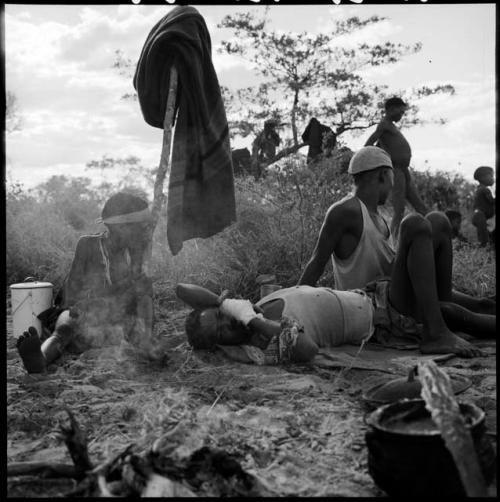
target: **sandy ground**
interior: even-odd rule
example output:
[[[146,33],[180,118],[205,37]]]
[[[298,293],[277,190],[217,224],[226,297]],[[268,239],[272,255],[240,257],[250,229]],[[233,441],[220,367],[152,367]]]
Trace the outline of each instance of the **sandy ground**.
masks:
[[[364,369],[351,369],[339,376],[339,368],[325,369],[304,365],[285,368],[252,366],[229,361],[221,354],[194,353],[188,348],[183,330],[183,323],[186,312],[174,305],[157,311],[157,328],[169,349],[168,365],[161,367],[140,360],[116,346],[90,350],[80,355],[66,355],[43,376],[28,375],[23,368],[15,347],[10,316],[7,323],[7,462],[40,461],[71,463],[71,459],[58,433],[59,423],[68,424],[64,406],[72,411],[87,434],[91,460],[96,464],[122,451],[131,443],[147,446],[175,426],[187,451],[206,445],[221,448],[235,455],[245,469],[256,474],[280,495],[321,496],[384,496],[368,474],[364,416],[368,410],[361,398],[363,389],[377,378],[390,378],[390,374]],[[483,342],[488,357],[471,360],[455,358],[439,364],[451,374],[465,375],[472,379],[473,386],[459,396],[460,401],[473,402],[485,409],[489,433],[496,443],[496,344]],[[72,488],[75,481],[64,479],[43,479],[23,476],[8,478],[8,496],[59,496]]]

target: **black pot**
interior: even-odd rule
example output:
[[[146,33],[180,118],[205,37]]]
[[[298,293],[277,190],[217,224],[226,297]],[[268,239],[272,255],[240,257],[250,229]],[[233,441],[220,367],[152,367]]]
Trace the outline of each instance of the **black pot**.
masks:
[[[370,427],[365,436],[368,449],[368,464],[369,472],[375,483],[390,496],[465,496],[466,494],[454,461],[441,436],[437,426],[424,428],[412,427],[410,423],[431,419],[423,399],[403,399],[393,403],[379,407],[364,419]],[[492,481],[496,468],[496,456],[486,432],[484,411],[472,404],[460,403],[460,410],[470,431],[484,477],[488,484]],[[401,428],[402,419],[396,419],[403,414],[407,415],[407,429]]]

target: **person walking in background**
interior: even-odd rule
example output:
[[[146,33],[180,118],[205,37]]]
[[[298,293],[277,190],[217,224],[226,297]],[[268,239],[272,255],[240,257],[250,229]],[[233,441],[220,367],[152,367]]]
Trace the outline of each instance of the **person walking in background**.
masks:
[[[478,240],[481,247],[485,247],[490,241],[494,246],[495,242],[495,230],[488,231],[488,220],[492,220],[495,215],[495,200],[489,187],[494,184],[494,171],[492,167],[486,166],[481,166],[476,169],[474,173],[474,178],[479,184],[474,195],[473,208],[472,224],[476,227]]]
[[[309,147],[307,157],[307,164],[315,160],[322,154],[326,157],[330,156],[335,148],[336,144],[336,136],[331,128],[321,123],[315,118],[315,117],[311,118],[302,135],[302,139]]]
[[[366,141],[365,146],[375,145],[383,149],[390,155],[394,169],[394,184],[392,194],[392,200],[394,213],[391,225],[391,233],[397,238],[400,224],[404,214],[406,199],[418,213],[425,215],[428,211],[425,205],[418,194],[411,178],[409,167],[411,156],[411,149],[407,140],[395,124],[401,120],[408,107],[406,103],[399,97],[394,97],[386,100],[385,105],[385,114],[375,130]]]
[[[264,129],[256,137],[252,145],[252,162],[255,178],[258,179],[262,176],[264,168],[271,163],[272,163],[276,155],[276,149],[282,141],[276,129],[278,124],[276,120],[270,119],[264,122]]]

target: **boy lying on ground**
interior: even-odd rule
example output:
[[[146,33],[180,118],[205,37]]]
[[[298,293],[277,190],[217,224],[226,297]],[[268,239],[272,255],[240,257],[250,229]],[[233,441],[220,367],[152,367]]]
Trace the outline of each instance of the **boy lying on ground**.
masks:
[[[227,299],[199,286],[187,284],[178,284],[176,291],[178,297],[195,309],[187,317],[185,327],[189,343],[196,349],[213,349],[217,346],[240,346],[236,358],[263,364],[274,364],[282,362],[305,362],[311,360],[321,347],[332,347],[348,343],[357,344],[369,339],[387,346],[402,348],[420,346],[421,353],[454,353],[463,357],[481,356],[482,352],[454,334],[452,344],[448,339],[449,330],[459,331],[480,338],[491,338],[495,336],[496,316],[471,312],[451,302],[441,302],[430,310],[437,310],[440,321],[421,325],[409,316],[403,316],[396,312],[387,301],[387,292],[395,286],[388,281],[383,280],[370,284],[367,288],[348,291],[338,291],[325,287],[297,286],[278,290],[263,298],[254,306],[247,299]],[[429,290],[436,285],[428,279],[422,295],[429,295]],[[428,307],[428,300],[420,301],[421,307]]]
[[[147,201],[128,193],[120,192],[109,198],[102,209],[102,220],[107,230],[100,234],[83,236],[79,239],[69,274],[64,285],[62,299],[59,305],[50,309],[42,320],[52,334],[42,343],[37,330],[31,326],[17,339],[17,347],[26,370],[30,373],[41,373],[66,350],[79,353],[92,347],[106,344],[118,328],[118,332],[145,354],[153,356],[152,346],[153,308],[151,279],[142,273],[143,255],[150,243],[151,235],[150,229],[151,217]]]

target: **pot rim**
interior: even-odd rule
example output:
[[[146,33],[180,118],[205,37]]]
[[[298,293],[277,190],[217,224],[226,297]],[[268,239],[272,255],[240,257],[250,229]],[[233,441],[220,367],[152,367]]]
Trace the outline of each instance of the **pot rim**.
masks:
[[[413,402],[423,404],[425,408],[425,400],[416,398],[412,399],[405,398],[397,401],[380,406],[375,410],[365,415],[364,420],[365,424],[369,425],[374,429],[378,431],[396,436],[427,437],[432,437],[441,436],[439,429],[427,431],[398,431],[384,426],[380,424],[380,418],[389,408],[404,404]],[[468,402],[458,402],[460,407],[464,406],[469,408],[475,416],[473,416],[471,424],[466,424],[467,429],[471,430],[485,420],[485,412],[475,404]]]

